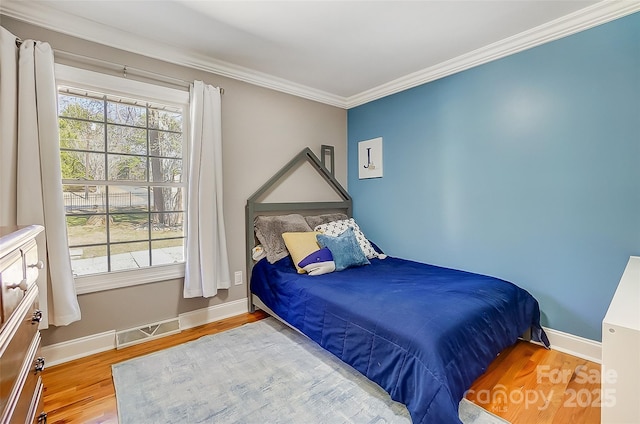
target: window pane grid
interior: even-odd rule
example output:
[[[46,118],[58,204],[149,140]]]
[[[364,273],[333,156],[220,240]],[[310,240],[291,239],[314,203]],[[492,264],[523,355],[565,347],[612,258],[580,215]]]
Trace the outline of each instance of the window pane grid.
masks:
[[[62,147],[61,146],[60,151],[64,152],[68,152],[73,153],[73,152],[80,153],[104,153],[101,151],[92,150],[77,148],[72,148]]]
[[[102,124],[104,123],[104,119],[94,119],[86,118],[75,116],[71,116],[59,114],[59,118],[70,122],[94,123],[98,124]]]
[[[108,214],[99,212],[93,213],[89,213],[67,212],[66,215],[68,217],[84,217],[101,216],[105,216]],[[174,214],[185,213],[185,210],[175,209],[177,210],[154,210],[149,213],[153,214]],[[144,211],[132,212],[111,212],[109,215],[113,216],[119,214],[123,215],[133,213],[138,213],[136,214],[144,213],[148,213],[145,209]]]
[[[106,152],[109,154],[115,154],[121,156],[129,156],[146,158],[157,159],[183,160],[181,157],[166,156],[162,156],[149,154],[147,154],[121,153],[117,152]],[[60,150],[66,152],[91,153],[103,153],[102,151],[90,150],[78,148],[74,148],[60,147]]]
[[[108,152],[108,154],[120,156],[124,156],[144,158],[156,159],[179,160],[183,159],[179,157],[163,156],[158,156],[149,154],[147,155],[142,154],[126,153],[120,153]],[[60,151],[64,152],[77,153],[86,153],[91,154],[104,153],[93,150],[69,148],[61,147]]]
[[[107,243],[89,243],[85,244],[80,244],[69,246],[73,248],[92,247],[107,246]],[[176,240],[184,240],[184,237],[168,237],[166,238],[152,239],[151,242],[158,242]],[[128,241],[114,242],[108,243],[111,245],[119,245],[126,244],[137,243],[141,241],[150,241],[144,239],[142,240],[134,240]]]
[[[97,100],[101,101],[106,100],[114,103],[138,107],[146,107],[150,109],[154,109],[165,112],[179,115],[179,119],[182,120],[182,110],[178,107],[157,103],[104,93],[99,93],[94,91],[82,89],[76,87],[66,86],[60,86],[58,90],[61,97],[76,97]]]
[[[105,123],[104,119],[94,119],[72,116],[64,115],[60,114],[58,118],[69,121],[88,123],[94,123],[101,124]],[[165,133],[182,135],[182,131],[179,129],[159,128],[151,126],[147,126],[146,128]],[[107,121],[106,123],[111,126],[135,129],[145,128],[144,126],[139,126]]]
[[[83,186],[88,185],[94,186],[95,185],[108,185],[116,187],[119,186],[130,186],[142,188],[157,187],[164,187],[183,188],[187,185],[183,182],[167,182],[155,181],[151,182],[129,181],[118,181],[96,180],[83,180],[81,179],[77,180],[63,179],[62,181],[63,185],[72,185],[76,186],[81,185]]]
[[[69,246],[71,248],[78,248],[93,247],[106,246],[106,243],[94,243],[90,244],[81,244]]]
[[[72,88],[66,87],[59,90],[59,121],[61,129],[60,151],[62,165],[62,178],[72,263],[76,276],[184,262],[184,238],[183,226],[185,216],[183,190],[185,183],[182,176],[183,160],[182,109]],[[102,140],[97,143],[96,134]]]

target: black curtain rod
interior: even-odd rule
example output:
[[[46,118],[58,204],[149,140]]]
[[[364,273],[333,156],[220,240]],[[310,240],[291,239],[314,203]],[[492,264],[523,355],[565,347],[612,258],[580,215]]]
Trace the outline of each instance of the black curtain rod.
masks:
[[[97,64],[98,66],[113,67],[122,71],[124,77],[126,77],[128,73],[135,74],[143,77],[147,77],[151,79],[176,85],[180,85],[188,87],[192,82],[178,78],[161,74],[143,69],[130,66],[88,56],[78,54],[56,49],[54,49],[54,53],[60,57],[78,61],[82,63],[92,64]],[[224,90],[222,87],[218,87],[221,94],[224,94]]]
[[[134,74],[138,73],[139,75],[144,77],[146,75],[153,79],[164,82],[172,83],[178,85],[183,85],[190,86],[191,82],[186,80],[161,74],[155,72],[137,68],[91,57],[69,52],[56,49],[53,49],[56,54],[69,58],[79,60],[86,63],[88,61],[100,64],[104,64],[121,68],[124,76],[126,77],[128,71],[133,71]],[[23,42],[23,40],[16,36],[15,44],[19,48]],[[224,94],[224,88],[218,87],[220,91],[220,94]]]

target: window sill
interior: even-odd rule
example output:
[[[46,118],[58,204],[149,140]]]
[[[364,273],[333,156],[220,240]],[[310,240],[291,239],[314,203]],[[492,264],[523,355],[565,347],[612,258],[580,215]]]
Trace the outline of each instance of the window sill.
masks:
[[[79,295],[120,288],[129,287],[180,278],[184,278],[185,272],[185,267],[184,263],[180,263],[143,269],[113,272],[75,278],[76,293]]]

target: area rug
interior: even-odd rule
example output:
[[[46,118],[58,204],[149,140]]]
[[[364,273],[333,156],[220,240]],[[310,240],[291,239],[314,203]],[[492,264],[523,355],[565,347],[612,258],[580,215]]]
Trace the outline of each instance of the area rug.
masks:
[[[124,362],[112,366],[120,424],[171,423],[257,423],[388,423],[407,424],[412,423],[405,405],[393,401],[385,391],[312,341],[292,330],[273,318],[263,320]],[[460,419],[466,424],[501,424],[507,422],[464,399],[459,408]]]

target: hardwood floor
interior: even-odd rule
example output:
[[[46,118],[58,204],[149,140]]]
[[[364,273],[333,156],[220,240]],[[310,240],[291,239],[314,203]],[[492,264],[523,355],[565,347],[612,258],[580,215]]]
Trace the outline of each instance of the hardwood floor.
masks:
[[[504,350],[492,363],[484,374],[477,379],[469,390],[466,397],[487,410],[513,423],[560,424],[576,423],[585,424],[593,424],[600,423],[600,365],[596,363],[519,340],[516,344]]]
[[[193,340],[209,334],[213,334],[265,318],[269,315],[257,310],[255,314],[245,314],[191,329],[185,330],[180,333],[118,350],[113,350],[93,355],[48,368],[43,372],[44,392],[44,409],[48,415],[47,424],[73,423],[94,424],[102,423],[118,424],[115,394],[110,365]]]
[[[600,422],[600,408],[594,404],[598,399],[600,365],[525,342],[519,342],[500,354],[485,373],[474,383],[467,395],[468,399],[513,423],[580,423],[588,424]],[[44,407],[48,415],[48,424],[75,423],[117,423],[116,401],[111,372],[111,365],[128,359],[146,354],[262,319],[268,315],[258,310],[255,314],[245,314],[196,328],[186,330],[180,333],[127,348],[100,353],[46,369],[43,374],[44,386]]]

